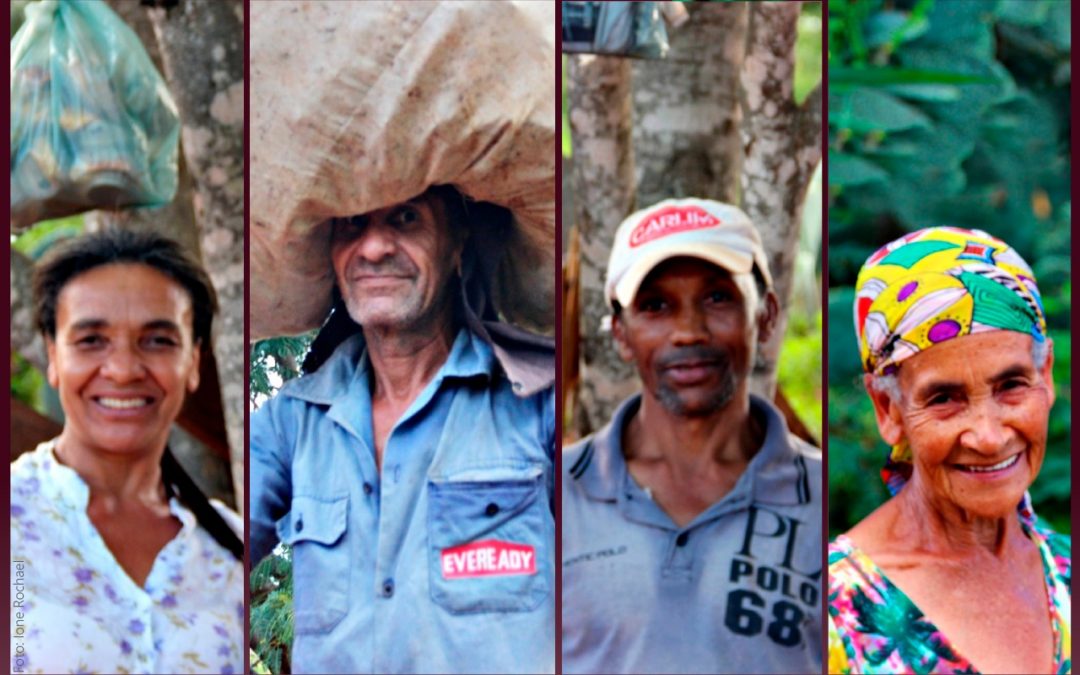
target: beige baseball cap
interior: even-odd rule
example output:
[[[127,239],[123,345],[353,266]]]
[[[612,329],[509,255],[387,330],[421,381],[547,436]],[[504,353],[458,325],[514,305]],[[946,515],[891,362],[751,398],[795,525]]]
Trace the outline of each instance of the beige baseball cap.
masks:
[[[685,256],[699,258],[715,264],[735,274],[750,273],[756,263],[767,285],[771,288],[772,281],[760,237],[749,217],[736,206],[710,200],[690,198],[665,200],[631,215],[622,222],[617,230],[608,267],[605,297],[610,308],[615,300],[624,308],[631,304],[641,284],[652,269],[665,260]]]

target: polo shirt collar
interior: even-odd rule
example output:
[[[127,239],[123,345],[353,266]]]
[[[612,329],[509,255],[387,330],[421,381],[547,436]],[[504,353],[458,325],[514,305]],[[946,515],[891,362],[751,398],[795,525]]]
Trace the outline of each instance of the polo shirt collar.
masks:
[[[809,478],[805,462],[793,444],[784,419],[774,407],[762,398],[750,394],[751,412],[765,422],[765,436],[762,446],[752,459],[732,490],[721,501],[731,501],[744,495],[750,495],[754,503],[781,505],[805,504],[810,501]],[[584,490],[590,498],[603,501],[617,501],[619,492],[630,478],[621,443],[623,430],[640,408],[642,394],[636,394],[619,405],[610,423],[597,432],[575,466],[570,467],[571,475],[577,474]]]

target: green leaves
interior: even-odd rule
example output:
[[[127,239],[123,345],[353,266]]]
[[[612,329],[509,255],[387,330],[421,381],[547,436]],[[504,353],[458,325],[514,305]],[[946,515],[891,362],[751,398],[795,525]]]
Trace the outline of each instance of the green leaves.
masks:
[[[877,475],[885,453],[862,382],[852,321],[853,284],[864,259],[880,246],[910,231],[935,224],[979,228],[1008,241],[1034,267],[1055,346],[1055,382],[1059,397],[1050,414],[1047,457],[1042,473],[1031,490],[1038,513],[1068,531],[1070,443],[1070,315],[1071,311],[1069,111],[1071,3],[1052,0],[923,0],[901,3],[880,0],[831,0],[829,24],[829,337],[830,531],[834,535],[847,529],[888,497]]]
[[[830,151],[828,157],[829,175],[830,185],[841,186],[856,186],[874,182],[884,183],[888,178],[888,173],[872,162],[857,156]]]
[[[285,382],[300,375],[303,360],[317,331],[297,336],[288,336],[273,338],[257,342],[251,349],[250,360],[251,404],[254,410],[264,400],[275,393]]]
[[[930,118],[918,108],[910,105],[889,93],[869,88],[857,88],[836,94],[830,93],[828,105],[831,126],[858,134],[877,132],[887,133],[914,128],[928,128],[932,125]]]
[[[250,620],[252,650],[260,661],[261,672],[289,672],[290,656],[294,633],[292,566],[291,550],[283,545],[281,550],[269,555],[252,570],[250,577],[252,600]]]
[[[986,76],[941,70],[893,67],[869,68],[854,68],[839,66],[833,67],[830,63],[829,82],[831,89],[849,90],[858,87],[887,87],[921,85],[935,85],[992,84],[994,80]]]

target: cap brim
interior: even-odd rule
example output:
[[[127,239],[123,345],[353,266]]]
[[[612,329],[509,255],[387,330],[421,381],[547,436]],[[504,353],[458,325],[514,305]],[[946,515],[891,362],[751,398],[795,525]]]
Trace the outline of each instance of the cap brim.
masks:
[[[714,264],[734,274],[750,273],[753,267],[753,255],[743,254],[727,249],[709,250],[703,251],[701,243],[687,243],[677,243],[657,249],[638,259],[615,284],[613,292],[608,294],[608,301],[610,305],[612,293],[622,307],[630,306],[641,284],[651,271],[663,261],[678,257],[691,257],[701,259]]]

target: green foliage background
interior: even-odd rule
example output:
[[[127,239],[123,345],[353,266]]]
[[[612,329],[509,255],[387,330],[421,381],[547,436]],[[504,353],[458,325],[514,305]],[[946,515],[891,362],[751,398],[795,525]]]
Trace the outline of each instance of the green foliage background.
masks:
[[[1047,458],[1032,491],[1036,511],[1059,531],[1070,532],[1071,332],[1070,227],[1070,4],[1062,0],[830,0],[829,43],[829,311],[828,315],[829,521],[831,538],[846,530],[887,499],[888,493],[878,476],[887,449],[877,432],[869,399],[863,390],[852,319],[853,287],[860,264],[879,247],[905,233],[936,224],[982,229],[1009,242],[1035,269],[1054,342],[1057,401],[1051,413]]]
[[[10,357],[11,368],[10,389],[13,398],[27,405],[42,415],[57,420],[63,419],[58,396],[47,384],[44,374],[16,351],[12,349]],[[54,244],[62,240],[82,234],[84,226],[83,216],[81,214],[65,218],[39,222],[19,235],[9,237],[12,250],[25,256],[30,260],[36,262]]]
[[[253,671],[257,673],[278,673],[290,671],[293,630],[293,610],[292,555],[288,546],[281,544],[268,556],[256,564],[250,575],[251,601],[250,620]],[[301,366],[317,331],[294,337],[284,336],[256,342],[250,353],[250,396],[249,407],[253,411],[276,393],[285,382],[300,376]]]

